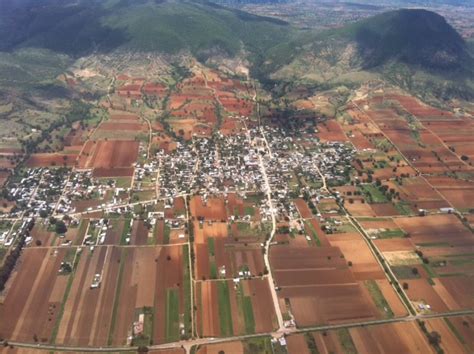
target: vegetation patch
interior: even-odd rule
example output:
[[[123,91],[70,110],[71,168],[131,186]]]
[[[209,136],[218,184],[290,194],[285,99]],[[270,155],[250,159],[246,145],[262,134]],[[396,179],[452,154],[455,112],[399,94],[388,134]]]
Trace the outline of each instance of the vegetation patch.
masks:
[[[233,335],[233,328],[231,311],[230,298],[230,294],[227,281],[219,281],[217,285],[218,287],[218,294],[219,312],[221,335],[224,336],[229,336]]]
[[[179,293],[177,289],[167,289],[166,314],[166,340],[169,342],[173,342],[179,340]]]
[[[348,329],[344,328],[337,331],[337,335],[342,347],[345,354],[357,354],[357,350],[353,341],[351,337]]]
[[[386,318],[393,318],[394,314],[390,307],[390,306],[384,297],[380,289],[375,280],[369,280],[364,282],[364,283],[370,294],[377,308],[383,313]]]

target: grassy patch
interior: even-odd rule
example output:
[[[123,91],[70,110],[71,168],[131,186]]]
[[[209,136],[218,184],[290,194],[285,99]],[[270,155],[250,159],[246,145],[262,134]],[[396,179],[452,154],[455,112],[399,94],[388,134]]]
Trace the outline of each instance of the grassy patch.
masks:
[[[167,289],[166,314],[166,341],[171,342],[179,340],[179,293],[177,289]]]
[[[210,278],[213,279],[217,279],[218,275],[217,265],[216,264],[214,259],[211,259],[210,262]]]
[[[310,332],[307,332],[303,334],[308,348],[311,354],[319,354],[319,349],[318,351],[317,345],[313,336]]]
[[[400,279],[413,279],[420,278],[420,274],[416,272],[413,272],[413,267],[405,266],[395,266],[391,268],[397,278]]]
[[[376,217],[357,217],[356,219],[359,221],[363,222],[364,221],[369,222],[386,221],[390,221],[391,219],[392,218]]]
[[[382,231],[378,233],[378,237],[382,239],[401,238],[405,236],[405,233],[400,229],[396,229],[392,230],[388,230]]]
[[[253,216],[255,215],[255,208],[254,208],[250,206],[245,206],[244,211],[244,215],[248,215]]]
[[[254,315],[251,298],[250,296],[244,296],[242,299],[243,310],[244,318],[245,323],[246,333],[255,333],[255,320]]]
[[[211,257],[215,256],[215,245],[214,238],[210,237],[209,239],[208,237],[208,251]]]
[[[263,337],[252,338],[244,342],[244,353],[261,354],[272,354],[273,352],[270,337],[265,336],[261,336]]]
[[[245,333],[250,334],[255,333],[255,321],[252,303],[250,296],[245,296],[244,293],[243,288],[240,283],[237,291],[238,303],[240,311],[243,314],[245,326]]]
[[[189,249],[188,245],[183,245],[183,261],[184,265],[183,274],[183,280],[184,302],[184,317],[185,333],[190,335],[186,335],[186,337],[192,336],[191,310],[192,312],[193,310],[191,307],[191,298],[192,296],[190,276],[191,272],[188,255],[189,253]]]
[[[169,244],[170,240],[170,234],[171,230],[169,226],[165,224],[164,226],[163,235],[163,244]]]
[[[375,186],[370,184],[365,184],[367,185],[363,185],[359,186],[359,187],[367,200],[368,204],[377,203],[386,203],[389,201],[388,200],[384,194],[380,189]]]
[[[89,219],[81,219],[81,220],[78,227],[78,232],[76,237],[76,241],[75,244],[77,245],[81,243],[86,234],[89,223]]]
[[[379,287],[375,281],[373,280],[369,280],[365,282],[365,285],[369,292],[377,308],[388,318],[393,318],[394,314],[385,298],[384,297]]]
[[[473,265],[474,263],[474,258],[465,258],[461,259],[455,259],[450,261],[450,265],[451,264],[454,266],[458,266]]]
[[[344,328],[337,331],[337,335],[340,342],[343,348],[343,352],[346,354],[356,354],[357,350],[353,341],[351,337],[348,329]]]
[[[230,298],[230,292],[228,287],[228,283],[225,281],[219,281],[217,285],[218,287],[218,294],[219,314],[221,334],[223,336],[229,336],[233,335],[233,328],[231,311]]]
[[[321,246],[321,242],[319,238],[318,237],[317,231],[315,229],[312,224],[306,221],[303,223],[305,224],[305,228],[310,231],[312,237],[315,243],[318,247]]]
[[[410,205],[404,202],[397,202],[399,203],[395,203],[394,205],[397,211],[402,215],[412,215],[413,213],[411,208]]]
[[[250,203],[253,204],[260,204],[260,203],[265,197],[266,196],[262,193],[250,193],[252,194],[247,194],[245,200]]]
[[[430,278],[434,278],[438,276],[437,275],[436,273],[430,265],[428,264],[423,263],[423,267],[426,271],[428,274]]]
[[[345,224],[337,226],[336,233],[346,233],[357,232],[357,230],[353,225],[349,223],[345,223]]]
[[[418,243],[415,245],[426,248],[431,247],[448,247],[450,246],[448,242],[430,242],[426,243]]]
[[[124,226],[121,237],[120,241],[120,245],[125,245],[127,244],[126,239],[130,237],[131,237],[131,232],[133,220],[128,218],[124,220]]]

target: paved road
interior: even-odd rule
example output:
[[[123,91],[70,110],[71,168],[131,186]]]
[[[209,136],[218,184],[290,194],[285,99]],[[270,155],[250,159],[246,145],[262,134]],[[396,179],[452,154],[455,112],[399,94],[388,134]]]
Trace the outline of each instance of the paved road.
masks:
[[[276,291],[272,273],[269,259],[270,245],[272,241],[276,231],[276,220],[275,213],[273,205],[271,198],[271,190],[263,160],[262,156],[258,153],[260,165],[262,171],[262,175],[265,183],[265,187],[268,205],[270,209],[272,222],[272,228],[270,236],[266,241],[265,245],[265,249],[264,260],[266,268],[268,271],[268,275],[269,285],[275,310],[277,317],[279,330],[283,328],[283,318],[279,304],[278,297]]]

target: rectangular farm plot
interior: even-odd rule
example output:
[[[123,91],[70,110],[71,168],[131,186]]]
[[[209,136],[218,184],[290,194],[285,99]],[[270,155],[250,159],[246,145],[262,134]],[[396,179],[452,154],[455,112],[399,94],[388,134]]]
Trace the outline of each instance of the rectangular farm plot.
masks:
[[[235,239],[228,236],[228,224],[221,222],[206,222],[202,223],[195,221],[193,227],[195,239],[194,246],[196,257],[195,269],[196,278],[203,280],[209,279],[228,278],[243,276],[258,276],[263,274],[264,270],[263,254],[259,243],[251,243],[236,242]]]
[[[277,295],[289,305],[289,310],[293,315],[297,324],[302,327],[326,323],[337,323],[346,321],[374,319],[381,316],[369,294],[364,287],[355,278],[348,266],[339,248],[335,247],[313,247],[301,248],[281,246],[271,247],[270,259],[275,277],[276,286],[279,290]]]
[[[312,217],[312,213],[305,201],[303,199],[299,198],[299,199],[294,200],[294,202],[302,218],[306,219]]]
[[[26,162],[26,166],[31,168],[38,167],[70,167],[75,165],[77,160],[78,156],[77,154],[51,153],[37,153],[30,156]]]
[[[100,140],[98,141],[88,141],[79,157],[79,168],[88,169],[105,169],[130,168],[137,161],[139,143],[135,141],[119,140]]]
[[[431,215],[422,217],[400,218],[395,219],[397,225],[408,234],[412,242],[419,246],[427,246],[444,245],[442,244],[453,246],[470,246],[474,245],[474,236],[459,220],[455,215],[449,214],[443,215]]]
[[[273,308],[270,291],[267,280],[263,279],[252,279],[250,280],[241,280],[235,283],[233,280],[203,281],[196,283],[196,289],[197,323],[198,333],[204,337],[213,336],[230,336],[234,335],[269,332],[273,330],[276,324],[276,318]]]
[[[340,249],[345,258],[350,264],[351,270],[357,280],[378,279],[386,279],[383,271],[363,238],[363,236],[358,233],[348,233],[344,234],[337,234],[329,236],[330,243],[331,245]]]
[[[208,221],[227,221],[227,213],[224,198],[209,198],[205,200],[200,196],[193,196],[190,202],[190,206],[191,214],[198,219],[202,219]]]
[[[382,348],[386,349],[388,353],[417,353],[421,354],[428,353],[435,353],[433,347],[429,344],[427,339],[419,327],[417,323],[413,321],[414,322],[389,324],[366,327],[354,328],[349,330],[350,336],[358,353],[369,353],[378,352]]]
[[[358,218],[358,222],[364,229],[371,238],[376,239],[383,239],[402,238],[406,236],[405,232],[399,228],[392,218]]]
[[[442,195],[455,207],[461,210],[466,210],[474,207],[474,182],[471,180],[466,180],[456,179],[448,177],[442,177],[435,176],[431,177],[427,177],[428,182],[436,188],[438,192]]]
[[[140,344],[161,343],[169,341],[174,341],[186,336],[190,330],[190,324],[186,317],[185,312],[190,311],[189,274],[187,267],[187,252],[183,246],[171,246],[167,247],[152,247],[128,248],[124,249],[120,266],[119,283],[114,303],[113,327],[109,334],[109,345],[123,345],[127,343],[127,338],[132,334],[134,343]],[[140,322],[140,318],[144,318],[145,322],[138,325],[148,332],[132,331],[132,324]]]
[[[125,140],[129,141],[134,139],[141,134],[146,133],[147,129],[147,125],[144,123],[137,120],[114,119],[110,119],[101,123],[98,128],[94,132],[92,139],[97,140],[106,139]]]
[[[371,326],[357,327],[349,329],[341,329],[318,332],[291,335],[286,338],[288,346],[288,354],[312,353],[316,352],[321,353],[386,353],[390,354],[407,353],[436,353],[415,321],[407,323],[385,324]]]
[[[49,342],[53,334],[56,322],[60,314],[61,304],[70,275],[60,275],[58,271],[68,251],[65,247],[55,250],[46,248],[36,249],[31,248],[23,250],[17,269],[12,276],[10,282],[4,294],[4,298],[0,305],[0,332],[4,338],[33,343],[35,334],[40,342]]]
[[[449,327],[459,340],[463,343],[465,348],[468,353],[472,353],[474,350],[474,316],[461,316],[457,317],[445,318],[444,320]]]
[[[87,250],[81,253],[79,262],[75,271],[68,295],[63,305],[64,311],[59,323],[56,339],[56,344],[81,345],[106,345],[112,310],[112,301],[117,280],[118,268],[118,262],[120,255],[120,250],[113,247],[101,247],[93,251]]]

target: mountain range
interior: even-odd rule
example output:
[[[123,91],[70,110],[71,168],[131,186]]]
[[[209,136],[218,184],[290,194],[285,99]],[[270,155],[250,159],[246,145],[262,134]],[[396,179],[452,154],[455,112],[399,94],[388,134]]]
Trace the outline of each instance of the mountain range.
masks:
[[[15,53],[30,48],[41,49],[44,61],[67,63],[66,58],[74,59],[85,55],[107,53],[118,51],[150,52],[166,55],[189,53],[203,62],[214,56],[241,57],[249,61],[254,76],[263,81],[295,81],[309,84],[356,83],[374,75],[393,82],[407,89],[413,89],[413,73],[417,73],[421,83],[415,88],[420,91],[425,88],[434,94],[444,98],[460,95],[466,98],[474,97],[473,71],[474,63],[469,47],[458,33],[438,14],[424,10],[400,10],[384,13],[341,28],[320,32],[294,28],[284,21],[258,16],[205,1],[165,0],[79,0],[72,2],[57,0],[18,0],[0,3],[0,81],[9,64],[9,57],[15,58]],[[15,63],[19,72],[23,69],[21,60]]]

